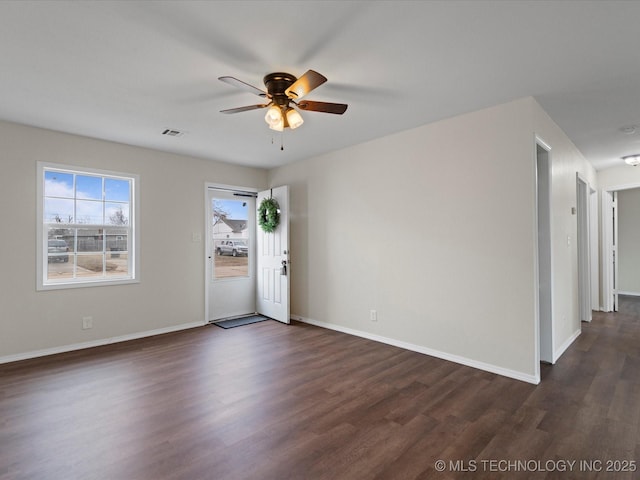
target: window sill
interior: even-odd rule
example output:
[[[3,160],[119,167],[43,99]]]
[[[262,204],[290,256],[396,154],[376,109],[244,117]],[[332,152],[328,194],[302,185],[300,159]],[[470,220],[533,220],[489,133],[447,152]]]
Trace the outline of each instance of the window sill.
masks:
[[[77,282],[63,282],[47,284],[39,284],[37,287],[37,291],[57,290],[94,287],[101,287],[117,285],[137,284],[141,282],[138,279],[101,280]]]

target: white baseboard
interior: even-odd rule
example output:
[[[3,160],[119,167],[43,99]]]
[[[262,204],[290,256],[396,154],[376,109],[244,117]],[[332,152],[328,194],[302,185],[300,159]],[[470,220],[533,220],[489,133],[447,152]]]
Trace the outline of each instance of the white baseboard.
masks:
[[[291,315],[291,319],[312,325],[360,337],[412,351],[449,361],[503,376],[533,384],[538,384],[540,380],[535,375],[531,375],[486,363],[436,350],[387,337],[381,336],[367,332],[357,330],[330,323],[315,320],[296,315]]]
[[[163,334],[199,327],[205,325],[201,322],[193,322],[191,323],[178,325],[149,331],[141,332],[103,339],[51,348],[0,357],[0,364],[7,363],[73,351],[100,346]]]
[[[553,354],[553,365],[560,357],[577,338],[581,333],[581,329],[579,329],[571,335]]]

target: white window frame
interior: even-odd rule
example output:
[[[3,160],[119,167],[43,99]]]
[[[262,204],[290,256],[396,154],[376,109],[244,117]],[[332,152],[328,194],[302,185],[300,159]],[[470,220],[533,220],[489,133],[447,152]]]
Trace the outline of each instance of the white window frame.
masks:
[[[134,174],[104,170],[80,166],[42,162],[37,162],[37,188],[36,211],[37,215],[36,236],[36,266],[37,290],[51,290],[127,284],[140,283],[139,274],[140,270],[139,233],[138,221],[139,217],[139,176]],[[132,181],[129,222],[131,247],[129,251],[129,276],[111,279],[99,278],[93,278],[71,279],[67,281],[48,281],[46,277],[48,266],[48,235],[45,229],[44,214],[44,185],[45,172],[49,170],[55,170],[72,174],[102,176],[120,178]]]

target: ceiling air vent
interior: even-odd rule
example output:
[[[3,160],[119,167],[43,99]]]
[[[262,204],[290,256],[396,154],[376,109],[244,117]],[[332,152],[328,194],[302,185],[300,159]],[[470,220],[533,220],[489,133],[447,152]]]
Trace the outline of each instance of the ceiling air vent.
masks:
[[[162,135],[174,137],[180,137],[184,135],[184,132],[174,129],[165,129],[162,133]]]

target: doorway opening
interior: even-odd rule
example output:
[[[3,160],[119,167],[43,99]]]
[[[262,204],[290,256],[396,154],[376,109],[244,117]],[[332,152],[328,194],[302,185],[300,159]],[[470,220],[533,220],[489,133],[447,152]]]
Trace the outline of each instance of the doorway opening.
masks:
[[[255,297],[255,197],[256,193],[224,188],[207,188],[207,287],[208,310],[207,321],[214,322],[219,320],[253,314],[256,312]]]
[[[631,199],[638,195],[640,184],[632,184],[615,187],[611,187],[602,191],[602,310],[606,312],[618,311],[619,294],[640,295],[640,286],[636,287],[633,280],[638,277],[637,273],[640,262],[635,261],[635,246],[640,235],[635,235],[637,213],[640,208],[638,199],[627,204],[629,208],[619,208],[620,202],[620,196]],[[622,250],[623,238],[627,239],[628,244],[634,246],[630,250],[633,255],[625,257],[631,262],[626,262]],[[625,214],[621,217],[619,213],[624,210],[631,216]],[[630,276],[626,275],[627,271],[632,272]],[[619,231],[624,226],[624,232]]]
[[[286,185],[262,191],[210,184],[205,187],[206,219],[206,274],[205,319],[209,323],[249,316],[258,314],[288,324],[290,320],[289,221],[289,191]],[[257,203],[267,199],[277,207],[278,222],[274,230],[266,232],[257,228]]]
[[[537,215],[538,299],[538,319],[537,323],[539,360],[546,363],[553,363],[553,324],[552,293],[553,289],[552,276],[551,222],[550,154],[550,148],[537,140],[536,145],[536,181]],[[539,365],[535,366],[539,369]]]

